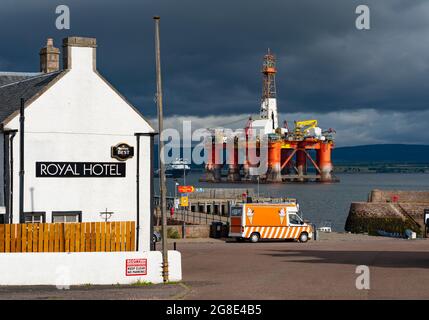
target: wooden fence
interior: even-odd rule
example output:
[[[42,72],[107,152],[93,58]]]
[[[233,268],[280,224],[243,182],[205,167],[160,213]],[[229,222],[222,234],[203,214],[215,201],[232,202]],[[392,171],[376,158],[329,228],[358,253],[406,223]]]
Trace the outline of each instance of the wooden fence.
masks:
[[[124,251],[135,251],[135,221],[125,221],[123,222],[98,222],[76,223],[48,223],[34,224],[30,223],[24,224],[0,224],[0,253],[9,252],[101,252]]]

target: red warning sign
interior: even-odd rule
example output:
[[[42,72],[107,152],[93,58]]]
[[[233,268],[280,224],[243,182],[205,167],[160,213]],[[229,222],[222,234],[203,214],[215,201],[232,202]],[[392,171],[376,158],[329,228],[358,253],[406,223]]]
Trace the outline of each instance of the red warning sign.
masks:
[[[147,275],[147,259],[126,259],[126,276],[136,276]]]
[[[196,189],[192,186],[178,186],[177,188],[179,193],[193,193],[195,190]]]

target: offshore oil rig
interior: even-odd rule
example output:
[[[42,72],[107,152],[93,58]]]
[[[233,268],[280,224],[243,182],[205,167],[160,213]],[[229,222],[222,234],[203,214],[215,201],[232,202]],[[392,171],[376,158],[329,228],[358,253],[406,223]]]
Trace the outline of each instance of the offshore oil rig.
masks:
[[[232,182],[236,183],[245,182],[277,183],[288,182],[335,182],[339,180],[332,175],[333,168],[331,157],[331,152],[334,147],[335,129],[322,130],[318,125],[317,120],[294,121],[294,127],[290,130],[286,120],[280,128],[278,121],[275,74],[277,73],[275,56],[269,50],[264,57],[262,70],[263,78],[263,86],[260,113],[258,117],[249,117],[245,128],[236,130],[221,128],[210,128],[208,136],[205,141],[205,151],[207,156],[205,168],[205,175],[199,181],[212,182]]]

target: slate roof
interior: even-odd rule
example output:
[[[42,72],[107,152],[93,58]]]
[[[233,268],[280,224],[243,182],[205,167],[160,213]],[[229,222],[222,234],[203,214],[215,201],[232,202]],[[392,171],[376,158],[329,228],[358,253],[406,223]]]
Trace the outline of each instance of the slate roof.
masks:
[[[27,79],[31,77],[33,77],[43,74],[41,73],[33,73],[15,72],[0,72],[0,87],[10,83],[21,81]]]
[[[13,75],[12,73],[7,77],[10,79],[18,79],[17,81],[8,83],[4,85],[0,84],[0,122],[2,122],[13,113],[19,110],[21,98],[23,98],[27,101],[41,92],[64,71],[58,71],[47,74],[38,74],[31,76],[23,74],[17,74]],[[0,80],[2,77],[2,73],[0,73]]]

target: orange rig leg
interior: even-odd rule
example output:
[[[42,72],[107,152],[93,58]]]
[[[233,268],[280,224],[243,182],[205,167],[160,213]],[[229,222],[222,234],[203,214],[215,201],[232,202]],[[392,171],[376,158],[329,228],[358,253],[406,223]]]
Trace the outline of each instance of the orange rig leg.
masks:
[[[281,143],[279,142],[271,142],[273,143],[269,143],[268,150],[268,164],[267,181],[272,182],[282,182],[281,169]]]
[[[327,143],[320,143],[320,149],[316,152],[318,152],[319,167],[321,171],[321,181],[324,182],[328,182],[332,181],[332,177],[331,172],[332,174],[333,167],[331,159],[331,151],[332,149],[331,144]]]

